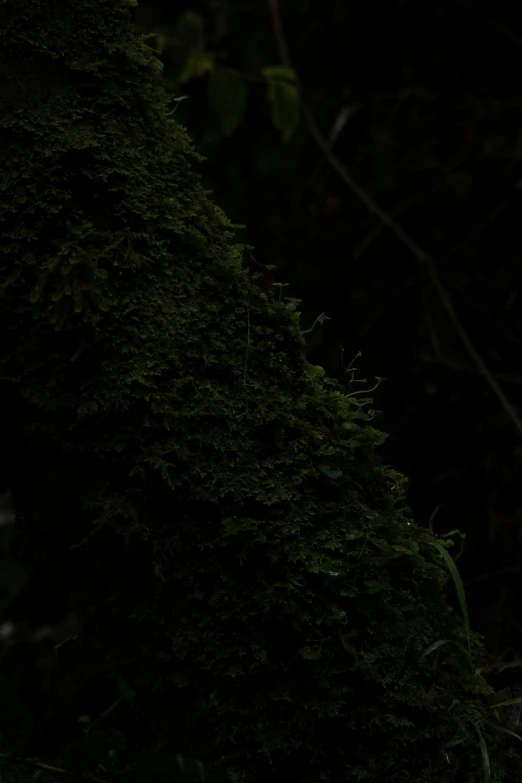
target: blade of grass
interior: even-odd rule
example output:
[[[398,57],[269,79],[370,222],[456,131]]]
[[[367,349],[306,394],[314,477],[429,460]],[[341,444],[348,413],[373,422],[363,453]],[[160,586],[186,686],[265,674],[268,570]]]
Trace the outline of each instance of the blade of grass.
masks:
[[[463,583],[453,559],[447,550],[438,542],[430,542],[439,552],[442,556],[446,564],[454,582],[456,589],[463,617],[468,644],[468,652],[471,664],[470,627],[469,618]]]

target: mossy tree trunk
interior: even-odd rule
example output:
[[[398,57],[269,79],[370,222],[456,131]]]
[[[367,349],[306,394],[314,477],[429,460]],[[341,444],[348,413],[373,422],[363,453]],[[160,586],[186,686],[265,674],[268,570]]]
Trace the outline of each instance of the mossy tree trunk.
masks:
[[[92,730],[75,745],[58,750],[73,765],[90,750],[115,775],[141,753],[186,752],[253,780],[340,781],[476,781],[482,773],[474,724],[486,735],[494,763],[494,780],[502,781],[507,754],[487,727],[486,686],[457,645],[446,644],[436,660],[420,656],[438,638],[466,643],[462,624],[446,603],[446,572],[428,534],[407,517],[399,474],[377,462],[374,450],[384,436],[374,428],[364,393],[333,391],[307,362],[297,313],[249,283],[228,220],[205,195],[195,166],[199,161],[164,92],[155,55],[131,31],[131,3],[118,0],[5,0],[0,5],[0,335],[3,450],[0,479],[13,491],[17,509],[16,554],[39,572],[40,580],[20,603],[61,598],[63,611],[73,611],[83,629],[70,656],[77,663],[88,649],[104,674],[102,698],[124,696],[122,707],[107,714],[95,700],[69,682],[70,704],[54,705],[62,720],[75,721],[89,703]],[[439,746],[460,738],[448,766]],[[49,748],[60,739],[48,714]],[[472,654],[482,655],[480,640],[472,636]],[[89,672],[86,685],[96,692],[96,675]],[[2,727],[13,743],[15,731]]]

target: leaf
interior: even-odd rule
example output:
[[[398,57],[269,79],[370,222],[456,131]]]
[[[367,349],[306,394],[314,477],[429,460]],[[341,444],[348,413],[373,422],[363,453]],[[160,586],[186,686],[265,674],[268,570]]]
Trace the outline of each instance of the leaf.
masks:
[[[344,421],[341,425],[341,429],[348,431],[360,432],[364,432],[365,430],[355,423],[354,423],[350,421]]]
[[[371,441],[376,444],[378,445],[382,445],[388,437],[389,437],[387,433],[376,430],[374,430],[371,434]]]
[[[307,659],[311,659],[315,660],[320,659],[322,654],[320,648],[319,650],[315,650],[309,646],[305,646],[299,650],[299,652],[303,658]]]
[[[297,76],[294,69],[283,66],[270,66],[262,69],[261,73],[266,79],[294,85],[298,84]]]
[[[490,783],[491,777],[490,761],[488,753],[486,744],[483,736],[478,725],[474,724],[474,727],[478,735],[483,765],[483,777],[484,783]]]
[[[396,551],[400,553],[405,554],[410,556],[416,554],[415,551],[412,550],[400,545],[392,545],[394,546],[392,548]]]
[[[369,511],[364,514],[364,517],[370,521],[372,528],[376,528],[388,525],[388,521],[384,516],[379,513],[375,511]]]
[[[364,580],[364,584],[369,588],[368,591],[369,594],[373,594],[379,592],[386,588],[381,584],[375,580],[368,579],[370,580]]]
[[[499,707],[502,707],[520,703],[522,702],[522,697],[517,697],[512,699],[511,699],[490,705],[489,706],[488,708],[495,709]]]
[[[456,566],[453,559],[447,550],[438,542],[430,542],[439,552],[442,556],[453,579],[456,589],[463,617],[465,628],[469,643],[470,626],[465,595],[464,587]]]
[[[245,114],[248,97],[248,90],[244,79],[234,69],[221,67],[212,71],[209,81],[207,91],[209,102],[219,121],[222,132],[227,137],[231,136],[240,124]]]
[[[367,412],[355,410],[350,410],[345,413],[346,419],[359,419],[369,421],[372,417],[373,411],[367,411]]]
[[[40,299],[41,293],[41,289],[42,288],[37,285],[35,285],[31,291],[29,297],[30,302],[34,304],[35,303]]]
[[[326,475],[331,478],[338,478],[343,475],[343,471],[339,470],[332,469],[327,465],[322,464],[318,466],[321,471]]]
[[[434,643],[428,647],[421,657],[421,659],[428,655],[432,652],[436,650],[443,645],[449,642],[451,640],[444,639],[446,640],[439,640]]]
[[[314,365],[309,364],[307,367],[308,372],[313,376],[314,376],[318,378],[324,378],[326,373],[323,367],[319,365]]]
[[[499,726],[498,729],[499,731],[504,733],[517,739],[522,742],[522,737],[519,735],[509,730],[504,727]]]
[[[348,620],[347,619],[346,612],[340,610],[336,608],[333,614],[326,619],[331,620],[335,620],[341,622],[342,624],[346,624]]]
[[[179,84],[185,83],[196,77],[200,77],[213,70],[213,59],[214,55],[208,52],[202,51],[191,54],[186,61],[181,74],[178,79]]]
[[[268,98],[272,106],[272,120],[275,128],[281,131],[284,142],[288,142],[295,132],[299,124],[300,116],[300,93],[295,72],[289,68],[279,66],[262,69],[262,75],[268,80]]]

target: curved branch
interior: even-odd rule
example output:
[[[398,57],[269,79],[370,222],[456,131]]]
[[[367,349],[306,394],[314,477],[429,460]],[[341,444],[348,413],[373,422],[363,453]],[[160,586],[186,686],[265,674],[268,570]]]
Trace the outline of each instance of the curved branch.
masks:
[[[515,408],[507,398],[496,380],[491,373],[469,337],[455,310],[450,298],[439,277],[432,259],[392,217],[381,209],[372,198],[351,176],[346,168],[336,157],[327,141],[320,131],[310,110],[305,104],[304,109],[305,120],[309,131],[329,164],[371,213],[375,214],[383,225],[387,227],[423,266],[435,289],[444,308],[453,324],[455,330],[477,370],[484,378],[496,397],[507,416],[522,437],[522,422]],[[272,24],[281,62],[286,67],[292,67],[277,0],[267,0],[272,19]]]

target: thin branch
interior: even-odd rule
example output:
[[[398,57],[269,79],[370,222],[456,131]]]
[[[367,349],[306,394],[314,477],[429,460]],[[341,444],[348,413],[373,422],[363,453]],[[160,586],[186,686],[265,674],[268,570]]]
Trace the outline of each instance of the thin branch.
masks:
[[[320,131],[311,112],[305,104],[304,115],[308,128],[327,161],[350,189],[366,207],[370,213],[374,214],[410,251],[424,267],[453,325],[456,332],[478,371],[484,378],[497,398],[507,416],[522,437],[522,421],[514,407],[507,398],[471,341],[456,312],[448,294],[440,280],[430,255],[422,249],[402,227],[377,205],[368,193],[356,183],[344,165],[340,163]],[[281,62],[286,67],[292,67],[277,0],[267,0],[271,14],[274,33]]]
[[[417,358],[427,362],[437,364],[459,372],[464,372],[478,374],[477,370],[471,367],[467,367],[447,360],[442,357],[434,357],[422,352],[416,354]],[[522,377],[512,376],[501,373],[492,373],[492,376],[503,382],[518,385],[522,385]]]
[[[460,0],[461,4],[465,6],[468,10],[497,33],[503,36],[508,40],[518,46],[522,46],[522,36],[516,33],[493,17],[485,12],[477,8],[468,0]]]
[[[491,314],[488,310],[475,300],[469,296],[469,292],[465,290],[462,286],[456,286],[456,289],[472,308],[479,313],[506,339],[522,347],[522,339],[519,338],[514,334],[500,321]]]
[[[285,36],[278,4],[278,0],[268,0],[268,4],[270,9],[272,20],[272,24],[277,45],[279,56],[283,65],[289,68],[291,67],[289,52]]]
[[[50,772],[54,775],[66,778],[87,780],[93,783],[108,783],[107,780],[99,778],[92,774],[87,772],[82,773],[72,772],[64,768],[53,766],[32,758],[26,758],[13,756],[7,753],[2,753],[0,756],[0,763],[5,763],[18,766],[24,766],[39,770]]]
[[[354,259],[360,258],[374,239],[385,229],[383,223],[373,224],[373,227],[362,240],[355,249],[353,255]],[[401,204],[393,210],[393,215],[398,215],[407,211],[410,207],[415,206],[419,203],[419,197],[414,197]]]

